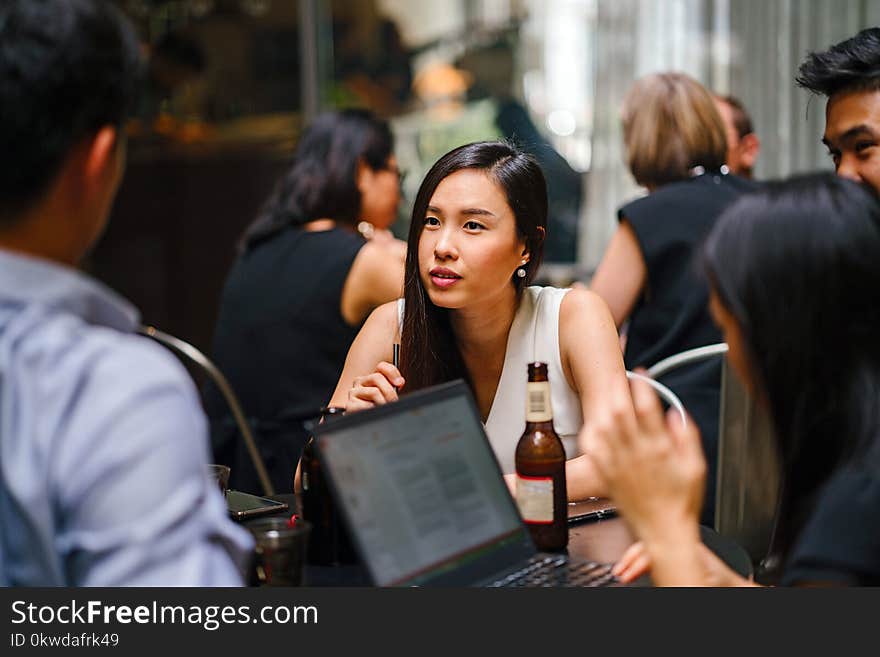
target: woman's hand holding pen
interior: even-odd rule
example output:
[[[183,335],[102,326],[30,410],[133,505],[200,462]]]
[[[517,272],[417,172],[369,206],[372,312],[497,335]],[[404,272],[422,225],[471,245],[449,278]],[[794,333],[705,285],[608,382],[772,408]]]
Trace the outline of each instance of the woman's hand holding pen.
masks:
[[[404,385],[405,381],[397,367],[390,363],[384,361],[379,363],[372,374],[355,378],[352,387],[349,391],[346,412],[352,412],[362,410],[398,400],[397,390]]]

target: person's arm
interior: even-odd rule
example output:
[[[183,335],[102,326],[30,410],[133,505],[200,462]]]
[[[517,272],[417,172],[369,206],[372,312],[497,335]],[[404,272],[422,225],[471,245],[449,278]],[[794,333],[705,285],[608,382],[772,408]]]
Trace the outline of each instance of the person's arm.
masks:
[[[393,357],[393,344],[399,341],[398,314],[398,305],[396,300],[381,305],[372,312],[350,347],[341,375],[328,405],[345,407],[347,412],[359,410],[398,399],[394,386],[402,387],[399,373],[390,363]]]
[[[631,383],[634,414],[611,409],[596,420],[588,457],[592,460],[606,483],[615,505],[649,555],[654,583],[660,586],[694,586],[711,584],[701,564],[698,520],[704,492],[706,468],[698,429],[691,418],[685,426],[673,410],[665,416],[656,395],[647,383],[637,380]]]
[[[405,382],[398,369],[389,362],[393,357],[394,343],[400,341],[398,326],[397,301],[390,301],[375,309],[369,316],[349,349],[341,375],[328,405],[345,408],[346,412],[353,412],[398,399],[395,387],[401,388]],[[298,493],[302,490],[300,464],[298,460],[293,477],[293,490]]]
[[[353,412],[398,399],[395,387],[401,388],[405,383],[397,369],[390,362],[393,358],[393,343],[399,342],[398,305],[396,300],[381,305],[372,312],[350,347],[339,381],[328,405],[345,408],[347,412]],[[294,492],[301,492],[301,471],[299,461],[294,474]]]
[[[752,580],[744,578],[729,567],[710,549],[705,544],[701,543],[697,546],[697,557],[702,570],[701,583],[715,587],[736,587],[761,586]],[[635,542],[614,565],[612,572],[622,583],[630,583],[652,570],[652,564],[651,555],[642,542]],[[690,549],[686,552],[689,558],[694,558]],[[680,571],[680,566],[675,568]]]
[[[588,436],[593,420],[611,409],[632,413],[632,404],[616,330],[607,306],[599,296],[587,290],[574,289],[568,292],[563,299],[560,307],[559,328],[560,355],[568,383],[579,395],[584,422],[580,436]],[[567,486],[569,499],[576,500],[607,495],[607,490],[591,460],[584,455],[568,461],[566,469]],[[588,441],[581,440],[581,449],[588,448]]]
[[[619,329],[631,313],[646,284],[647,276],[647,267],[634,230],[631,224],[624,217],[609,243],[598,267],[591,280],[590,289],[601,297],[609,307],[616,328]]]
[[[206,423],[194,385],[178,362],[161,348],[144,338],[124,337],[120,343],[104,349],[79,385],[77,403],[64,428],[53,457],[53,492],[61,522],[58,541],[71,586],[240,586],[252,541],[247,532],[232,522],[218,487],[208,479],[206,466],[210,459]]]
[[[375,309],[383,304],[397,299],[402,296],[403,291],[404,269],[406,245],[399,241],[383,242],[374,240],[370,241],[361,248],[353,262],[342,291],[340,309],[343,317],[351,326],[358,326]]]

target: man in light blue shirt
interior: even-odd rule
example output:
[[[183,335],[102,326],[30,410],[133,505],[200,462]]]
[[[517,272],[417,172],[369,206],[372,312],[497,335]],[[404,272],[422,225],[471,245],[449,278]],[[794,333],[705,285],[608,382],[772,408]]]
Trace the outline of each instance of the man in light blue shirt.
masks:
[[[110,4],[99,0],[4,0],[0,7],[0,233],[0,585],[138,586],[239,585],[252,544],[247,532],[230,521],[221,495],[205,474],[209,456],[206,425],[196,392],[184,369],[161,347],[132,333],[139,323],[136,310],[109,290],[73,269],[103,228],[124,168],[125,144],[122,126],[133,99],[140,65],[137,42],[126,22]]]

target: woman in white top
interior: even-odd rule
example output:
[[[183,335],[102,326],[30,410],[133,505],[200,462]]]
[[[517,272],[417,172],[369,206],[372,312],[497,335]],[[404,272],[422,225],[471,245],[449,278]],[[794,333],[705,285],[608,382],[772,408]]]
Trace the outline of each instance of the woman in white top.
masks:
[[[547,202],[545,178],[534,159],[504,142],[481,142],[460,147],[443,156],[426,175],[415,201],[408,241],[403,305],[391,301],[373,311],[352,345],[331,403],[354,411],[397,400],[398,392],[405,393],[461,377],[469,383],[504,474],[513,474],[513,453],[525,425],[526,363],[535,359],[548,362],[555,428],[566,439],[569,458],[575,456],[575,437],[581,428],[587,432],[598,409],[631,415],[632,404],[614,322],[605,303],[591,291],[528,287],[540,264],[546,228]],[[588,458],[578,456],[567,463],[567,487],[571,500],[604,494],[603,485]],[[390,364],[394,342],[401,342],[400,370]]]

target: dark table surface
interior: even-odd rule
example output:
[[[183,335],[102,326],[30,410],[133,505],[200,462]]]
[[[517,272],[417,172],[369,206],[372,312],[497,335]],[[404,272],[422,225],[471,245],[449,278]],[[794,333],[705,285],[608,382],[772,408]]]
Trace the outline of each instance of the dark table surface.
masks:
[[[593,518],[570,524],[568,553],[572,557],[604,563],[612,563],[618,560],[634,541],[634,537],[623,519],[612,513],[607,513],[599,518]],[[305,575],[305,584],[312,586],[366,586],[370,584],[367,574],[360,565],[323,566],[307,565]],[[747,552],[738,544],[707,527],[701,526],[701,537],[704,543],[734,570],[747,578],[752,575],[752,565]],[[299,509],[298,496],[281,494],[271,498],[288,503],[290,510],[281,513],[288,516]],[[642,577],[634,585],[651,585],[648,577]],[[600,502],[596,508],[608,507]]]

